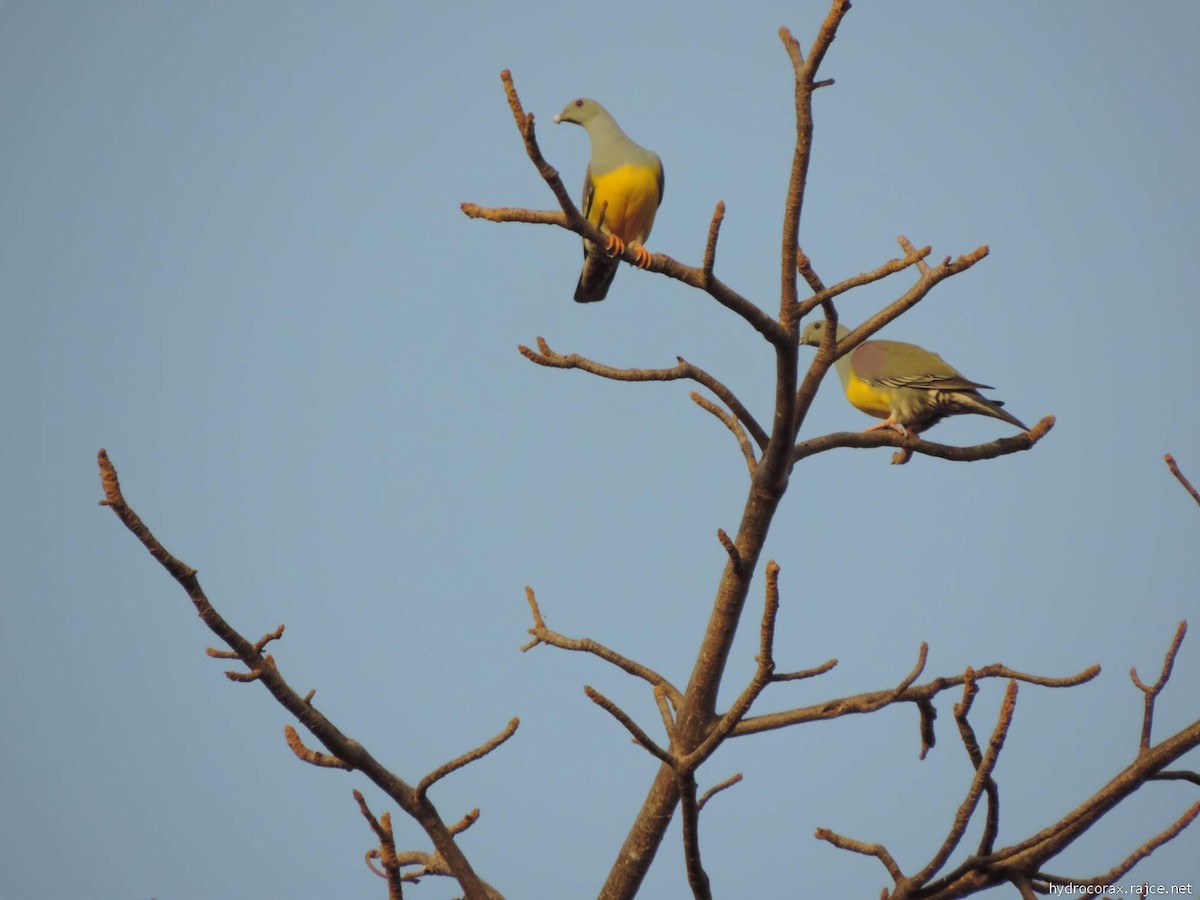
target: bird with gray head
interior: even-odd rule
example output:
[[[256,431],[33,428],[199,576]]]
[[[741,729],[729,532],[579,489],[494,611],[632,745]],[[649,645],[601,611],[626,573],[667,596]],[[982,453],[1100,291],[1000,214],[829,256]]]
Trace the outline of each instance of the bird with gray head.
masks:
[[[888,428],[917,435],[931,427],[945,417],[963,414],[979,414],[1002,420],[1024,431],[1029,430],[1025,424],[1002,408],[1003,403],[985,397],[978,391],[992,387],[967,379],[938,355],[913,344],[888,340],[868,340],[834,362],[848,401],[860,411],[885,420],[866,431]],[[804,327],[799,343],[818,347],[826,331],[826,322],[818,319]],[[837,341],[843,340],[850,330],[839,324],[837,328]]]
[[[574,296],[577,303],[604,300],[626,246],[637,256],[637,264],[644,269],[650,265],[652,257],[643,245],[650,233],[664,191],[664,173],[660,157],[629,139],[603,106],[594,100],[582,98],[571,101],[554,119],[555,123],[570,122],[581,126],[589,133],[591,154],[585,177],[581,214],[608,236],[608,243],[602,247],[584,239],[584,263]]]

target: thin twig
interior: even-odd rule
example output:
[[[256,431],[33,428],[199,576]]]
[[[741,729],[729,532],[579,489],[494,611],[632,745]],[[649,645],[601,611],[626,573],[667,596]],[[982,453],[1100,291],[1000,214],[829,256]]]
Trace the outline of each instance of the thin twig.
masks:
[[[817,666],[802,670],[786,673],[776,673],[771,676],[771,682],[783,682],[807,679],[821,675],[831,670],[838,665],[838,658],[832,658]]]
[[[538,336],[536,351],[524,345],[518,347],[519,352],[529,360],[543,366],[562,369],[575,369],[612,380],[631,382],[671,381],[685,379],[692,380],[711,390],[731,411],[746,428],[761,448],[765,448],[769,438],[765,431],[731,390],[703,369],[677,356],[677,366],[663,369],[619,368],[599,363],[577,354],[559,354],[551,349],[545,339]]]
[[[757,461],[750,441],[737,417],[727,412],[714,403],[695,391],[691,391],[688,396],[699,406],[721,421],[734,436],[737,441],[747,465],[749,477],[753,479],[757,466]]]
[[[765,570],[764,609],[760,626],[760,644],[755,673],[750,682],[724,715],[720,717],[701,743],[678,762],[681,770],[693,771],[708,758],[744,718],[762,691],[771,681],[775,666],[773,649],[776,620],[780,602],[778,585],[779,565],[773,560],[768,560]]]
[[[1164,456],[1169,469],[1197,503],[1200,504],[1200,493],[1183,474],[1179,468],[1173,456],[1169,453]]]
[[[735,571],[740,571],[742,564],[740,553],[733,541],[725,531],[719,528],[717,532],[718,539],[721,543],[726,552]]]
[[[838,342],[838,357],[849,352],[922,300],[934,286],[944,280],[967,270],[987,256],[990,252],[987,245],[983,245],[955,259],[948,257],[936,267],[928,267],[922,259],[917,263],[922,275],[911,289],[899,298],[870,317]],[[910,255],[915,252],[904,238],[900,238],[902,246]]]
[[[516,733],[520,723],[519,717],[514,717],[501,732],[480,746],[451,760],[429,773],[418,783],[417,790],[418,796],[424,799],[430,787],[438,781],[455,771],[487,755],[504,743]]]
[[[918,253],[910,241],[905,236],[901,235],[896,238],[898,243],[908,256],[912,256]],[[919,258],[916,262],[918,269],[921,274],[927,274],[931,268],[926,261],[929,252],[924,252],[919,254]]]
[[[882,279],[923,261],[931,252],[931,247],[927,246],[917,250],[910,251],[905,257],[890,260],[874,270],[851,277],[830,287],[823,287],[815,289],[814,295],[798,305],[798,315],[802,318],[808,315],[818,306],[850,290]],[[800,268],[801,274],[807,276],[807,272],[811,272],[811,264]],[[807,261],[807,257],[803,257],[802,261]]]
[[[798,240],[812,146],[813,129],[812,98],[817,72],[835,36],[842,19],[852,6],[848,0],[836,0],[823,22],[805,60],[800,50],[799,43],[786,27],[780,28],[779,34],[793,66],[796,135],[792,166],[786,195],[781,247],[781,289],[779,322],[790,336],[798,333],[796,280]]]
[[[389,900],[403,900],[401,869],[396,850],[390,816],[387,812],[378,820],[369,808],[362,793],[356,789],[353,794],[361,813],[368,822],[380,843],[380,848],[367,854],[368,866],[374,872],[387,880],[389,891]],[[375,869],[371,863],[371,858],[378,858],[383,868],[382,872]]]
[[[951,829],[942,845],[929,863],[908,881],[913,885],[923,885],[942,867],[961,840],[998,759],[1011,724],[1018,692],[1017,681],[1010,681],[1006,690],[999,717],[986,751],[976,767],[976,773],[967,794],[956,813]],[[973,678],[965,683],[964,716],[969,705],[969,696],[973,695]]]
[[[1033,886],[1029,878],[1020,874],[1015,874],[1011,877],[1010,881],[1018,890],[1022,900],[1035,900],[1036,896]]]
[[[954,707],[954,715],[964,747],[973,766],[978,771],[983,766],[983,756],[978,744],[974,731],[968,720],[969,711],[978,692],[973,670],[969,668],[964,673],[964,694],[962,702]],[[985,855],[992,852],[999,827],[999,796],[998,787],[993,777],[989,774],[983,784],[987,801],[984,830],[975,855]]]
[[[699,799],[697,806],[698,810],[702,810],[709,800],[719,793],[735,785],[743,780],[743,773],[736,773],[736,774],[718,783],[705,792],[703,796]]]
[[[952,676],[941,676],[925,684],[908,687],[897,695],[895,687],[846,697],[795,709],[745,718],[733,732],[737,737],[814,721],[838,718],[847,715],[869,713],[895,702],[911,702],[915,704],[930,700],[943,690],[960,686],[964,683],[964,674]],[[1094,665],[1074,675],[1063,678],[1053,678],[1021,672],[998,663],[974,668],[976,680],[988,678],[1004,678],[1051,688],[1069,688],[1088,682],[1100,674],[1100,666]]]
[[[1149,780],[1175,781],[1173,780],[1185,781],[1200,786],[1200,773],[1184,770],[1170,770],[1166,771],[1162,771],[1148,777]]]
[[[1058,876],[1039,874],[1039,878],[1050,884],[1072,884],[1082,886],[1106,886],[1114,884],[1122,878],[1139,862],[1151,854],[1157,849],[1182,833],[1200,814],[1200,801],[1190,807],[1184,814],[1169,827],[1140,846],[1122,862],[1105,873],[1089,878],[1062,877]]]
[[[875,857],[881,862],[896,883],[900,883],[904,878],[902,871],[892,856],[882,844],[876,843],[867,843],[843,836],[829,829],[823,828],[818,828],[815,833],[816,838],[827,842],[840,849]]]
[[[661,686],[667,693],[672,702],[677,708],[682,702],[682,694],[671,682],[650,668],[625,657],[600,643],[587,638],[577,639],[569,638],[549,629],[544,621],[533,588],[526,586],[526,598],[534,618],[534,627],[527,631],[534,638],[520,648],[524,652],[543,644],[571,651],[589,653],[656,687]]]
[[[675,720],[665,688],[660,685],[654,687],[653,694],[663,722],[665,732],[668,738],[668,745],[673,744],[675,739]]]
[[[725,204],[720,200],[716,205],[708,234],[702,267],[703,274],[706,280],[711,279],[715,263],[716,249],[720,229],[725,213]]]
[[[666,765],[674,767],[675,761],[670,753],[661,747],[640,728],[627,713],[611,700],[600,692],[590,686],[585,686],[584,690],[589,699],[606,711],[620,722],[630,733],[636,742]]]
[[[345,770],[352,770],[352,766],[332,755],[313,750],[305,746],[296,729],[290,725],[284,725],[285,739],[289,747],[298,758],[315,766],[329,768],[337,768]]]
[[[1136,667],[1131,668],[1130,673],[1131,680],[1144,695],[1144,711],[1141,735],[1139,746],[1142,752],[1149,748],[1156,699],[1166,685],[1171,675],[1175,659],[1187,631],[1187,621],[1180,621],[1172,642],[1165,654],[1162,670],[1159,678],[1154,685],[1148,686],[1139,678]]]

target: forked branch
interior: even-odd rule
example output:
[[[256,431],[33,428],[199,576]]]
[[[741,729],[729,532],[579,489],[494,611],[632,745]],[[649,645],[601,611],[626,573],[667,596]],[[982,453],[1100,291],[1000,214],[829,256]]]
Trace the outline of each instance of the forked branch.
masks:
[[[947,900],[964,897],[1004,882],[1015,884],[1024,896],[1069,882],[1082,886],[1111,884],[1126,874],[1136,863],[1179,834],[1200,815],[1200,802],[1193,805],[1168,828],[1151,838],[1110,871],[1090,879],[1066,878],[1044,872],[1045,865],[1123,800],[1160,776],[1171,762],[1200,745],[1200,720],[1156,745],[1142,747],[1134,762],[1063,819],[1018,843],[993,851],[997,828],[998,791],[991,775],[1011,721],[1017,681],[1010,681],[998,724],[986,751],[981,753],[967,719],[980,673],[969,669],[963,676],[964,696],[955,712],[963,742],[977,771],[946,839],[927,865],[913,876],[904,876],[882,844],[867,845],[822,829],[816,836],[842,848],[875,856],[886,866],[896,885],[887,895],[892,900]],[[978,850],[946,875],[931,881],[960,841],[981,796],[987,794],[987,819]],[[1157,696],[1165,686],[1183,634],[1182,626],[1164,657],[1163,675],[1155,686],[1142,689]],[[1073,679],[1076,683],[1097,673],[1089,669]]]
[[[1139,746],[1141,751],[1145,751],[1149,748],[1156,700],[1170,679],[1176,657],[1187,631],[1187,621],[1181,621],[1177,627],[1173,640],[1165,655],[1160,677],[1153,685],[1145,685],[1138,675],[1136,667],[1131,668],[1130,677],[1134,684],[1144,695],[1144,708],[1142,730]]]
[[[929,702],[945,690],[963,685],[968,678],[964,675],[942,676],[920,685],[902,682],[899,690],[894,687],[831,700],[822,703],[780,712],[748,717],[742,721],[734,731],[734,736],[742,736],[814,721],[838,718],[846,715],[865,714],[895,703],[906,702],[918,705]],[[971,669],[973,680],[1001,678],[1052,688],[1068,688],[1088,682],[1100,674],[1100,666],[1094,665],[1074,675],[1063,678],[1055,678],[1020,672],[998,663]]]
[[[677,707],[682,701],[682,694],[671,682],[650,668],[634,661],[593,640],[586,638],[579,639],[569,638],[548,628],[542,615],[533,588],[526,586],[526,596],[534,621],[534,626],[527,631],[534,638],[520,648],[523,653],[541,644],[571,651],[589,653],[646,682],[656,689],[661,688]]]
[[[302,697],[285,681],[271,657],[261,655],[261,648],[282,634],[282,628],[257,642],[250,642],[228,623],[214,608],[200,585],[196,570],[167,551],[124,498],[115,468],[104,450],[98,452],[98,465],[105,498],[100,504],[109,507],[150,553],[184,589],[202,620],[236,655],[248,667],[249,673],[232,673],[260,683],[320,741],[332,756],[321,754],[304,747],[298,736],[288,741],[299,757],[316,765],[326,765],[359,770],[389,796],[422,827],[449,871],[457,880],[468,898],[481,900],[500,896],[479,878],[431,802],[423,794],[379,763],[360,743],[345,735],[311,703],[311,694]]]
[[[551,349],[545,339],[538,336],[536,351],[524,345],[518,347],[519,352],[529,360],[545,367],[564,369],[575,369],[608,379],[627,382],[650,382],[689,379],[707,388],[725,404],[747,430],[761,449],[766,447],[769,437],[753,416],[732,391],[706,371],[677,356],[677,366],[665,369],[619,368],[606,365],[576,354],[559,354]]]

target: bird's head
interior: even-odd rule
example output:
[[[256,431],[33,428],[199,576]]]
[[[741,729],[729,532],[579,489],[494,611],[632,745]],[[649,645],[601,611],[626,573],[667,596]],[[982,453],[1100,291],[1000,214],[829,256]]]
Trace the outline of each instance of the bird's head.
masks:
[[[586,127],[589,122],[598,116],[607,115],[604,107],[596,101],[588,98],[580,98],[570,101],[559,114],[552,119],[556,123],[569,122]]]
[[[809,323],[803,330],[799,339],[799,345],[819,346],[826,332],[826,321],[821,319]],[[849,333],[849,329],[839,323],[837,327],[837,340],[841,340]]]

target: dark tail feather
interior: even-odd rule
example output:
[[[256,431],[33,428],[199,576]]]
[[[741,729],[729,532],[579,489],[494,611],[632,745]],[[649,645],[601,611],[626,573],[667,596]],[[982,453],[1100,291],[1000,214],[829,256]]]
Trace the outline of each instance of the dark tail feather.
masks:
[[[971,399],[970,405],[976,412],[1008,422],[1023,431],[1029,431],[1028,426],[1002,408],[1004,405],[1003,401],[989,399],[976,392],[962,392],[962,397]]]
[[[584,303],[604,300],[620,263],[619,259],[609,256],[602,250],[597,252],[586,252],[583,266],[574,295],[574,301]]]

